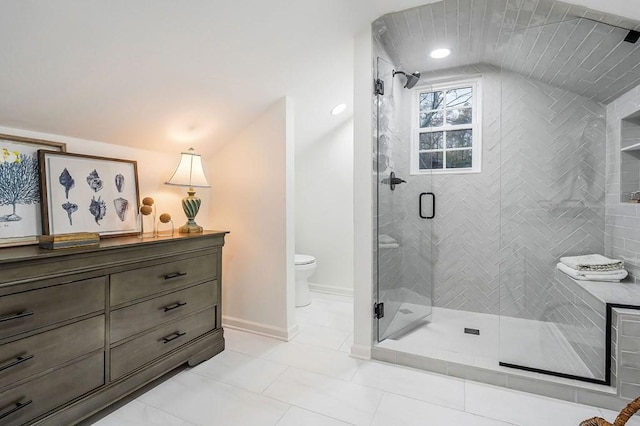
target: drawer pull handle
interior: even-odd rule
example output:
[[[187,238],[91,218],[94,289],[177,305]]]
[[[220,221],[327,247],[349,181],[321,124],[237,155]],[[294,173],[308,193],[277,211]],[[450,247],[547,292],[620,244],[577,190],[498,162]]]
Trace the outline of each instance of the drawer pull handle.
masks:
[[[181,307],[187,305],[187,302],[178,302],[171,305],[164,307],[164,312],[168,312]]]
[[[33,358],[35,356],[32,354],[30,355],[23,355],[19,356],[12,360],[4,364],[0,365],[0,372],[1,372],[15,366],[27,361]]]
[[[175,332],[170,335],[165,337],[160,340],[162,340],[164,344],[168,343],[185,335],[186,335],[186,332]]]
[[[178,278],[182,277],[187,275],[187,272],[175,272],[177,273],[168,274],[164,276],[164,279],[167,280]]]
[[[22,312],[21,312],[2,317],[0,317],[0,322],[8,321],[25,317],[30,316],[34,314],[34,312],[30,311],[24,311]]]
[[[27,400],[29,401],[15,403],[8,407],[8,410],[2,413],[0,413],[0,419],[2,419],[8,416],[29,405],[34,401],[32,400]]]

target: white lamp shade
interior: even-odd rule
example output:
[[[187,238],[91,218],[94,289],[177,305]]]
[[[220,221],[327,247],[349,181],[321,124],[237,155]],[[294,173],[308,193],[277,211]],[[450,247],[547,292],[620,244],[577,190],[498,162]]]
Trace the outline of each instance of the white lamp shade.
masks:
[[[172,177],[165,183],[169,185],[196,187],[210,187],[207,181],[202,165],[201,156],[197,154],[191,149],[187,152],[181,153],[181,159]]]

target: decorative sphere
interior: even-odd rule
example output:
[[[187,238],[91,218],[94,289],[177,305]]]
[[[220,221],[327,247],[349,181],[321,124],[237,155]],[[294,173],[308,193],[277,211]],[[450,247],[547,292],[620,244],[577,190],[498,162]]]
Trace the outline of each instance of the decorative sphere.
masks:
[[[142,204],[145,206],[152,206],[154,203],[154,199],[150,197],[146,197],[142,200]]]
[[[171,215],[167,213],[162,213],[159,218],[160,222],[165,223],[169,223],[171,220]]]
[[[140,213],[144,215],[148,215],[152,213],[153,210],[151,206],[149,205],[144,205],[140,207]]]

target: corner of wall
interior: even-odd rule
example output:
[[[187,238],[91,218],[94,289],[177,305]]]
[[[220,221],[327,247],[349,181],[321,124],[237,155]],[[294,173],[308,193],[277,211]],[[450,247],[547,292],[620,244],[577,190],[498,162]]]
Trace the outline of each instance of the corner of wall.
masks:
[[[285,175],[286,231],[286,300],[288,339],[293,338],[298,331],[295,307],[295,135],[294,131],[295,125],[295,108],[293,100],[287,96],[284,98],[285,118],[285,145],[286,159],[285,163],[286,171]]]
[[[293,233],[293,104],[290,98],[283,97],[266,109],[263,114],[214,155],[210,160],[212,195],[210,213],[215,229],[230,230],[223,253],[223,307],[224,323],[231,327],[286,340],[291,338],[296,332],[294,297],[294,265],[293,254],[295,237]]]
[[[371,348],[373,340],[372,299],[373,295],[372,246],[373,237],[372,210],[373,205],[372,188],[372,178],[373,174],[372,163],[372,85],[373,81],[372,58],[372,32],[370,26],[356,36],[354,46],[354,348]],[[355,353],[363,353],[356,349]]]

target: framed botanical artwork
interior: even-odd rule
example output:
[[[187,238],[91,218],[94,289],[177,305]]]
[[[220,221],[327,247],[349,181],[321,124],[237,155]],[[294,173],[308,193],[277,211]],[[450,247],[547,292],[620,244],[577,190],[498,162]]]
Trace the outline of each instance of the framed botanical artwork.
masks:
[[[132,235],[140,232],[140,223],[138,215],[139,194],[137,172],[137,165],[135,161],[41,150],[39,154],[39,158],[42,194],[42,227],[43,235],[54,235],[81,232],[98,232],[101,237],[127,235]]]
[[[0,247],[17,245],[36,244],[41,233],[41,196],[39,184],[38,151],[43,150],[54,152],[66,152],[66,145],[61,143],[0,134]]]

